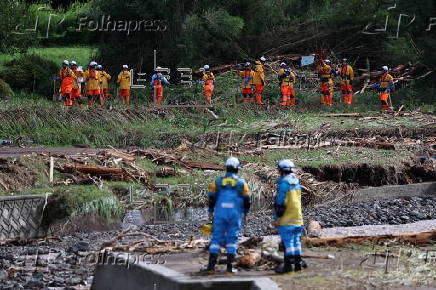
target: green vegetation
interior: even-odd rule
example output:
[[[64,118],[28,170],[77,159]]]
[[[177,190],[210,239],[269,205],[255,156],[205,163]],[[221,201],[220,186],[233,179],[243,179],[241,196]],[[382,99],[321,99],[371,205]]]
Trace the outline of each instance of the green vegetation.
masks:
[[[60,69],[60,65],[64,59],[71,61],[74,60],[80,65],[86,66],[90,62],[91,58],[97,54],[97,49],[92,47],[84,46],[70,46],[68,47],[57,47],[35,48],[31,48],[27,50],[27,54],[32,55],[36,55],[48,61],[53,61]],[[0,69],[7,69],[6,64],[7,63],[12,60],[20,57],[23,54],[15,53],[2,53],[0,56]]]
[[[0,99],[7,99],[13,96],[14,94],[14,93],[8,83],[1,79],[0,80]]]
[[[57,74],[58,67],[54,62],[42,58],[36,55],[23,55],[18,58],[11,60],[4,65],[8,68],[0,71],[0,78],[4,79],[11,87],[17,90],[25,90],[44,95],[52,89],[53,83],[50,77]]]
[[[0,100],[0,111],[2,115],[2,125],[0,129],[0,137],[6,139],[19,140],[29,140],[36,144],[51,146],[70,146],[75,144],[88,145],[94,147],[102,147],[113,146],[117,147],[136,146],[145,147],[154,146],[160,148],[177,146],[182,139],[197,140],[201,134],[215,133],[219,132],[241,134],[263,132],[278,132],[285,131],[296,132],[316,130],[323,124],[331,129],[364,128],[389,128],[393,126],[409,128],[416,128],[427,124],[418,117],[391,117],[387,120],[380,118],[369,119],[353,118],[331,118],[319,116],[324,113],[367,111],[368,108],[378,110],[378,104],[366,106],[358,100],[351,108],[346,108],[341,105],[331,108],[323,108],[317,104],[318,96],[305,99],[299,96],[303,103],[294,108],[263,107],[249,106],[240,104],[227,106],[223,103],[218,103],[213,110],[222,119],[211,121],[211,115],[200,108],[168,108],[157,110],[142,103],[126,106],[117,105],[110,111],[104,108],[88,108],[74,107],[66,110],[61,104],[35,98],[31,99],[24,99],[19,95],[9,100]],[[371,93],[358,98],[372,98]],[[220,98],[229,98],[229,94]],[[303,109],[310,105],[310,109]]]
[[[77,216],[94,214],[109,221],[120,217],[124,210],[118,200],[107,186],[102,186],[90,185],[88,186],[62,186],[54,188],[52,196],[50,196],[45,212],[43,224],[50,225],[53,221],[77,217]]]

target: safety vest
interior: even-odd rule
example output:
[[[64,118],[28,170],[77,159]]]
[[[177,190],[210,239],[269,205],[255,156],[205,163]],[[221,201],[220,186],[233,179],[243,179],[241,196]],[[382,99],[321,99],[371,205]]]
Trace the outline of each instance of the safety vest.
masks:
[[[339,74],[343,80],[353,80],[354,76],[353,70],[351,66],[347,64],[343,66],[342,67]]]
[[[215,79],[215,78],[212,72],[208,72],[203,75],[203,79],[206,85],[207,84],[213,84]]]
[[[303,221],[301,201],[301,186],[298,180],[295,175],[292,173],[280,178],[277,183],[277,190],[278,194],[285,194],[284,205],[285,210],[283,214],[279,219],[280,226],[293,225],[303,225]],[[276,196],[275,205],[276,206],[278,196]],[[284,192],[280,192],[279,190],[284,190]]]
[[[73,71],[69,68],[65,68],[67,69],[61,69],[60,74],[60,79],[62,80],[68,77],[73,77],[75,76]]]
[[[87,80],[87,89],[90,90],[98,90],[100,89],[99,76],[99,72],[95,70],[92,69],[91,71],[91,69],[85,72],[85,76]]]
[[[253,79],[254,72],[251,70],[244,70],[242,75],[243,77],[243,87],[246,88],[251,88],[251,86]]]
[[[325,65],[320,68],[321,79],[327,79],[331,78],[331,75],[332,69],[330,65]]]
[[[294,82],[295,84],[295,74],[291,71],[289,71],[289,76],[285,70],[285,75],[281,80],[281,86],[285,86],[287,85],[291,87],[292,89]]]
[[[390,74],[386,72],[386,73],[383,74],[380,79],[380,87],[383,88],[387,88],[389,84],[389,83],[393,82],[393,78]]]

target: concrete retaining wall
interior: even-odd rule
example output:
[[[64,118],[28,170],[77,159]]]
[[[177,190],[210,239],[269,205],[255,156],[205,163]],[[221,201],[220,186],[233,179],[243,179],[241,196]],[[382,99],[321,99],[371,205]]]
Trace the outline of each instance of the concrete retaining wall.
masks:
[[[191,278],[161,265],[151,265],[141,262],[131,265],[127,267],[125,262],[121,257],[117,261],[113,261],[110,265],[106,264],[97,266],[91,290],[117,290],[121,289],[132,290],[199,290],[203,289],[208,290],[220,290],[224,289],[229,290],[275,290],[279,289],[276,283],[268,278],[243,278],[239,277],[219,278],[214,278],[210,276],[203,276]]]
[[[40,225],[41,224],[43,209],[46,203],[48,195],[33,195],[11,196],[6,196],[0,197],[0,240],[17,238],[22,239],[27,239],[45,236],[45,234]]]
[[[380,187],[371,187],[363,189],[358,190],[353,193],[353,197],[352,202],[364,202],[372,200],[392,199],[400,197],[415,196],[436,195],[436,182],[427,182],[425,183],[421,183],[405,185],[384,186]]]

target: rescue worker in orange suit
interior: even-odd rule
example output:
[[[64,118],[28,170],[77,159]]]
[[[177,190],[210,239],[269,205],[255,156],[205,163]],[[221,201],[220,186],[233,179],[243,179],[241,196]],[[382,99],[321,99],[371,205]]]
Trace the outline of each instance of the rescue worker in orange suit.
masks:
[[[152,91],[152,95],[153,103],[156,104],[161,104],[163,100],[164,95],[163,94],[164,91],[163,88],[164,85],[168,85],[170,84],[168,80],[164,77],[160,71],[158,71],[162,68],[158,66],[155,71],[151,79],[150,84]]]
[[[215,84],[215,77],[213,73],[213,72],[210,71],[209,65],[205,65],[204,68],[202,80],[204,82],[203,93],[204,91],[205,100],[207,104],[212,104],[212,96]]]
[[[287,68],[285,63],[282,63],[280,69],[278,73],[278,78],[280,83],[280,87],[282,96],[282,100],[279,104],[282,106],[294,106],[296,103],[294,86],[296,79],[296,74],[289,68]]]
[[[80,69],[79,71],[77,65],[76,61],[71,61],[70,63],[70,67],[71,69],[74,73],[76,77],[74,80],[73,86],[71,94],[71,98],[74,106],[75,105],[76,105],[81,97],[81,85],[79,81],[79,80],[83,78],[83,73]]]
[[[73,105],[72,96],[72,91],[76,77],[74,72],[73,72],[69,66],[69,62],[65,59],[62,64],[62,67],[59,73],[60,77],[61,85],[61,94],[64,99],[64,105],[67,106],[71,106]]]
[[[120,99],[121,103],[129,105],[130,103],[130,96],[131,78],[131,74],[129,70],[128,69],[128,65],[123,65],[122,67],[122,71],[119,73],[117,78],[118,92]]]
[[[262,95],[265,85],[265,75],[264,71],[265,71],[264,67],[264,63],[266,60],[266,58],[262,56],[259,61],[255,61],[255,67],[254,71],[253,84],[255,88],[255,100],[257,104],[263,104],[262,99]]]
[[[342,65],[339,71],[339,75],[341,78],[341,88],[343,99],[343,103],[347,105],[351,105],[352,103],[353,92],[351,83],[354,79],[354,72],[352,66],[347,63],[347,59],[344,58],[342,61]]]
[[[108,95],[109,81],[111,78],[111,76],[105,71],[103,69],[102,65],[99,65],[98,64],[97,69],[99,72],[100,82],[101,92],[100,99],[100,103],[103,107],[104,104],[104,101],[108,99],[109,93]]]
[[[96,70],[97,63],[93,61],[89,64],[89,66],[88,70],[84,72],[84,78],[86,82],[86,93],[88,100],[88,105],[91,106],[93,105],[97,97],[99,97],[101,94],[100,82],[99,77],[99,71]]]
[[[254,101],[253,96],[252,97],[253,91],[252,87],[253,83],[253,80],[255,73],[251,68],[251,66],[250,62],[246,62],[243,68],[240,68],[238,74],[243,78],[242,81],[242,88],[243,102],[245,103],[249,103]]]
[[[332,106],[333,102],[333,85],[334,85],[332,77],[333,71],[331,66],[330,65],[330,60],[325,60],[321,62],[321,63],[318,67],[318,73],[320,78],[321,86],[320,84],[321,98],[321,104],[323,104],[327,106]]]
[[[381,109],[382,111],[386,111],[390,109],[390,95],[395,89],[394,81],[393,77],[389,73],[389,69],[387,66],[383,66],[382,68],[384,72],[380,79],[379,83],[373,84],[372,88],[378,89],[380,93]]]
[[[225,163],[226,171],[225,175],[217,178],[210,183],[208,196],[209,198],[209,218],[213,220],[212,235],[209,250],[209,261],[207,267],[202,271],[214,271],[218,258],[221,246],[225,246],[227,254],[227,272],[232,273],[237,272],[233,269],[232,264],[235,259],[237,251],[239,233],[241,229],[242,223],[246,224],[246,220],[250,207],[250,191],[247,182],[243,179],[238,177],[237,174],[240,167],[240,163],[238,159],[234,157],[229,157]]]

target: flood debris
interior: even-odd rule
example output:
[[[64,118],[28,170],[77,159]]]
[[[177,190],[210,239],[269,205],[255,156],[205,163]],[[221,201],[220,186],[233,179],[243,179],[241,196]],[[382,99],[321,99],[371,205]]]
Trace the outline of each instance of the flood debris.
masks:
[[[403,242],[413,244],[430,244],[436,241],[436,230],[431,231],[416,233],[386,234],[384,235],[354,236],[336,237],[305,238],[302,239],[303,244],[310,247],[318,247],[327,246],[342,247],[351,244],[361,244],[369,242],[373,244],[380,244],[389,241]]]

